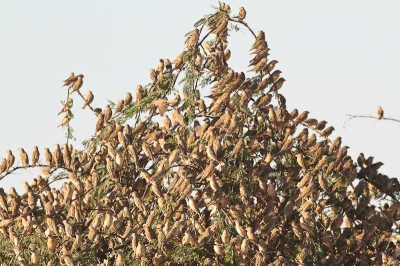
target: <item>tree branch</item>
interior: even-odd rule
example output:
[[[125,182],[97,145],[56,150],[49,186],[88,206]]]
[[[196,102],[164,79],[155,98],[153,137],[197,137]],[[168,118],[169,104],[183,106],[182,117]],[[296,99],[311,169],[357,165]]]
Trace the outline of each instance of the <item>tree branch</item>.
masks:
[[[378,120],[376,116],[366,115],[354,115],[349,114],[345,115],[349,117],[349,119],[344,122],[344,126],[343,127],[345,128],[346,123],[353,119],[358,118],[368,118]],[[389,118],[383,117],[379,120],[386,120],[390,121],[399,122],[400,124],[400,120],[392,118]]]

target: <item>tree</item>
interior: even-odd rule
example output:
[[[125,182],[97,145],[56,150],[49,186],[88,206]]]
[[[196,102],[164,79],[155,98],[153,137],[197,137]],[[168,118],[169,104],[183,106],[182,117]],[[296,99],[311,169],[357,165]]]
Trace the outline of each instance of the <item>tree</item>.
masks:
[[[342,146],[341,138],[328,139],[335,128],[308,116],[308,112],[286,111],[286,98],[280,92],[284,79],[275,68],[277,60],[267,60],[269,50],[263,30],[256,35],[245,21],[246,11],[242,7],[237,16],[232,15],[229,6],[221,2],[214,12],[195,23],[195,29],[187,34],[184,51],[174,60],[160,59],[156,69],[150,70],[151,83],[136,88],[134,103],[131,93],[102,109],[92,107],[93,95],[90,91],[85,99],[81,92],[84,76],[72,73],[63,85],[69,87],[63,109],[65,115],[60,124],[67,130],[67,143],[56,146],[52,153],[47,148],[41,158],[36,148],[30,157],[20,148],[21,166],[16,165],[11,150],[0,165],[1,179],[23,168],[40,167],[42,175],[35,178],[32,184],[24,183],[25,193],[19,196],[13,188],[7,194],[0,187],[1,227],[0,261],[9,265],[45,264],[86,265],[101,263],[111,265],[266,265],[303,265],[398,264],[400,249],[390,238],[398,231],[400,186],[397,179],[388,177],[378,172],[381,163],[373,163],[373,157],[360,156],[355,163],[347,154],[347,146]],[[74,130],[68,124],[73,117],[72,95],[79,95],[97,118],[95,134],[83,142],[85,149],[77,152],[68,142]],[[250,62],[250,77],[234,71],[228,64],[231,53],[227,47],[229,35],[238,30],[240,25],[246,27],[256,38],[251,50],[254,57]],[[50,187],[52,180],[64,180],[62,188]]]

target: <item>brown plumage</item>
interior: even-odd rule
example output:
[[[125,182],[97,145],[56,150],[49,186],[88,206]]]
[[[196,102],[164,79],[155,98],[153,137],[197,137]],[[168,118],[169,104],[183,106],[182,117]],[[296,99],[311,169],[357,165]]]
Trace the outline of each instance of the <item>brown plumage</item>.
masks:
[[[321,137],[325,137],[326,138],[330,136],[334,130],[335,130],[333,126],[330,126],[324,130],[321,134]]]
[[[380,120],[381,120],[384,115],[384,113],[383,109],[379,106],[377,108],[377,119]]]
[[[124,107],[130,106],[130,105],[132,102],[133,98],[131,93],[129,92],[127,92],[125,98],[124,103]]]
[[[23,148],[19,148],[20,154],[20,159],[23,166],[25,169],[28,166],[29,162],[29,158],[27,154],[24,150]]]
[[[89,90],[86,97],[85,102],[82,108],[83,109],[84,109],[93,102],[94,97],[93,93]]]
[[[238,20],[241,21],[245,19],[246,15],[246,9],[245,11],[244,7],[240,7],[239,15],[238,16]]]
[[[65,83],[62,86],[62,87],[67,86],[68,86],[74,82],[76,81],[77,77],[76,78],[73,72],[71,72],[69,76],[66,80],[62,81]]]
[[[61,110],[58,114],[59,115],[64,112],[66,112],[72,108],[73,104],[73,100],[72,98],[68,98],[67,102],[65,104]]]
[[[277,91],[281,88],[283,84],[286,80],[283,78],[279,78],[273,85],[270,89],[269,92],[276,91]]]
[[[186,46],[187,48],[191,48],[195,46],[197,43],[199,39],[200,33],[199,29],[196,28],[191,35],[187,40],[186,42]]]
[[[294,122],[295,125],[297,125],[301,123],[307,119],[309,112],[307,111],[302,111],[304,112],[300,114]]]
[[[327,121],[323,120],[322,120],[318,122],[316,126],[315,124],[315,129],[320,131],[324,129],[327,123]]]
[[[76,91],[77,91],[82,87],[83,83],[83,77],[85,76],[81,75],[78,75],[73,87],[71,92],[69,93],[71,94]]]
[[[264,57],[260,62],[256,64],[253,68],[246,72],[258,72],[265,68],[267,61],[266,57],[265,59]]]
[[[267,64],[263,70],[264,72],[269,74],[274,69],[276,64],[279,63],[277,60],[273,60],[271,61]],[[283,81],[282,82],[283,84]]]

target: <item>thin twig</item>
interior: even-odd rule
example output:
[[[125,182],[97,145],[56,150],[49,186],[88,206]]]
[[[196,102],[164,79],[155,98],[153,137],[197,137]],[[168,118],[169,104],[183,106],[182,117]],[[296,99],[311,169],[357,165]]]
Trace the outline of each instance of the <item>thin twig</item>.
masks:
[[[256,34],[255,34],[251,28],[249,27],[247,23],[243,21],[239,21],[231,18],[229,18],[229,21],[232,21],[243,25],[248,28],[248,29],[252,34],[254,37],[255,38],[257,38]]]
[[[349,119],[344,122],[344,124],[343,128],[345,128],[346,123],[353,119],[358,118],[368,118],[378,120],[376,116],[366,115],[354,115],[349,114],[345,115],[349,117]],[[400,120],[392,118],[389,118],[383,117],[379,120],[385,120],[399,122],[400,124]]]

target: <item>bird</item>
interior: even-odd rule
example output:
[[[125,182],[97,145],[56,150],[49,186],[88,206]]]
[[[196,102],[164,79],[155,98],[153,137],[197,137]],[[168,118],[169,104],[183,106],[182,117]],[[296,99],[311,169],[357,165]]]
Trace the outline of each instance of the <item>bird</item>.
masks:
[[[130,92],[126,92],[125,100],[124,101],[124,105],[125,107],[130,106],[133,100],[132,94]]]
[[[271,61],[267,64],[263,70],[264,72],[269,73],[274,69],[276,64],[279,63],[277,60],[273,60]]]
[[[255,65],[251,70],[247,71],[248,72],[258,72],[265,68],[267,61],[266,57],[265,59],[264,57],[260,62]]]
[[[122,111],[125,105],[125,103],[124,99],[119,99],[117,104],[115,108],[115,113],[118,113]]]
[[[281,73],[283,73],[279,70],[276,70],[272,73],[271,73],[267,80],[267,84],[272,84],[276,82],[280,76]]]
[[[54,144],[55,150],[53,151],[52,158],[56,167],[58,168],[62,165],[63,161],[62,154],[60,147],[60,145],[58,144]]]
[[[81,79],[85,76],[81,75],[78,75],[71,92],[69,93],[71,94],[76,91],[77,91],[81,88],[83,84],[83,80]]]
[[[170,60],[166,58],[164,60],[164,64],[167,71],[167,72],[171,72],[172,70],[172,64]]]
[[[7,150],[7,167],[6,171],[9,171],[10,167],[13,166],[15,159],[14,155],[13,155],[11,150]]]
[[[83,105],[82,109],[84,109],[93,102],[94,96],[92,92],[92,91],[89,90],[87,93],[87,94],[84,105]]]
[[[38,147],[36,146],[33,147],[32,158],[31,156],[32,162],[32,167],[36,166],[37,163],[39,159],[40,154],[38,150]]]
[[[117,256],[115,264],[115,266],[121,266],[125,265],[124,262],[124,255],[122,251],[117,251]]]
[[[0,174],[6,171],[7,169],[7,160],[4,158],[2,158],[2,161],[0,165]]]
[[[277,91],[281,88],[283,84],[286,80],[283,78],[279,78],[273,85],[268,92]]]
[[[104,124],[109,123],[107,122],[111,119],[112,115],[112,111],[109,105],[106,105],[104,112]]]
[[[195,44],[196,46],[199,39],[200,33],[199,29],[196,28],[191,35],[187,40],[186,42],[186,46],[187,48],[191,48],[195,46]]]
[[[63,81],[64,83],[62,87],[67,86],[74,82],[75,80],[76,82],[77,77],[75,77],[74,72],[70,72],[70,73],[69,77],[65,80]]]
[[[73,115],[72,114],[70,110],[68,110],[67,112],[66,110],[66,114],[63,118],[60,123],[57,127],[57,128],[61,126],[67,125],[72,118]]]
[[[303,123],[307,125],[309,127],[311,127],[317,125],[318,123],[317,119],[309,118],[307,119],[303,122]]]
[[[46,163],[48,167],[48,168],[52,168],[53,166],[53,162],[52,155],[49,149],[48,148],[44,148],[45,153],[44,154]]]
[[[163,73],[164,69],[164,61],[163,59],[159,59],[159,62],[155,70],[156,76],[161,75],[159,74]]]
[[[137,85],[135,97],[136,97],[136,104],[139,104],[143,96],[143,89],[141,85]]]
[[[381,120],[383,118],[384,114],[384,112],[382,108],[380,107],[382,106],[378,106],[377,109],[377,120]]]
[[[29,250],[31,253],[31,264],[34,265],[38,265],[39,263],[39,254],[37,253],[37,249],[35,245],[34,244],[30,244],[29,246]]]
[[[301,153],[297,153],[299,154],[296,154],[297,159],[297,163],[305,170],[307,170],[307,168],[304,161],[303,155]]]
[[[73,104],[73,100],[72,98],[68,98],[67,101],[61,110],[58,114],[59,115],[64,112],[66,112],[72,108]]]
[[[19,148],[20,154],[20,159],[23,166],[25,169],[28,166],[29,162],[29,158],[27,154],[23,148]]]
[[[238,21],[242,21],[243,20],[246,18],[246,10],[244,9],[245,8],[241,6],[239,9]]]
[[[334,130],[335,130],[333,126],[330,126],[324,130],[321,134],[321,137],[325,137],[326,138],[330,136]]]
[[[297,125],[301,123],[307,119],[309,112],[307,111],[303,111],[300,115],[299,114],[297,118],[294,122],[295,125]]]
[[[323,120],[319,121],[315,126],[315,129],[320,131],[324,129],[327,123],[327,121]]]

